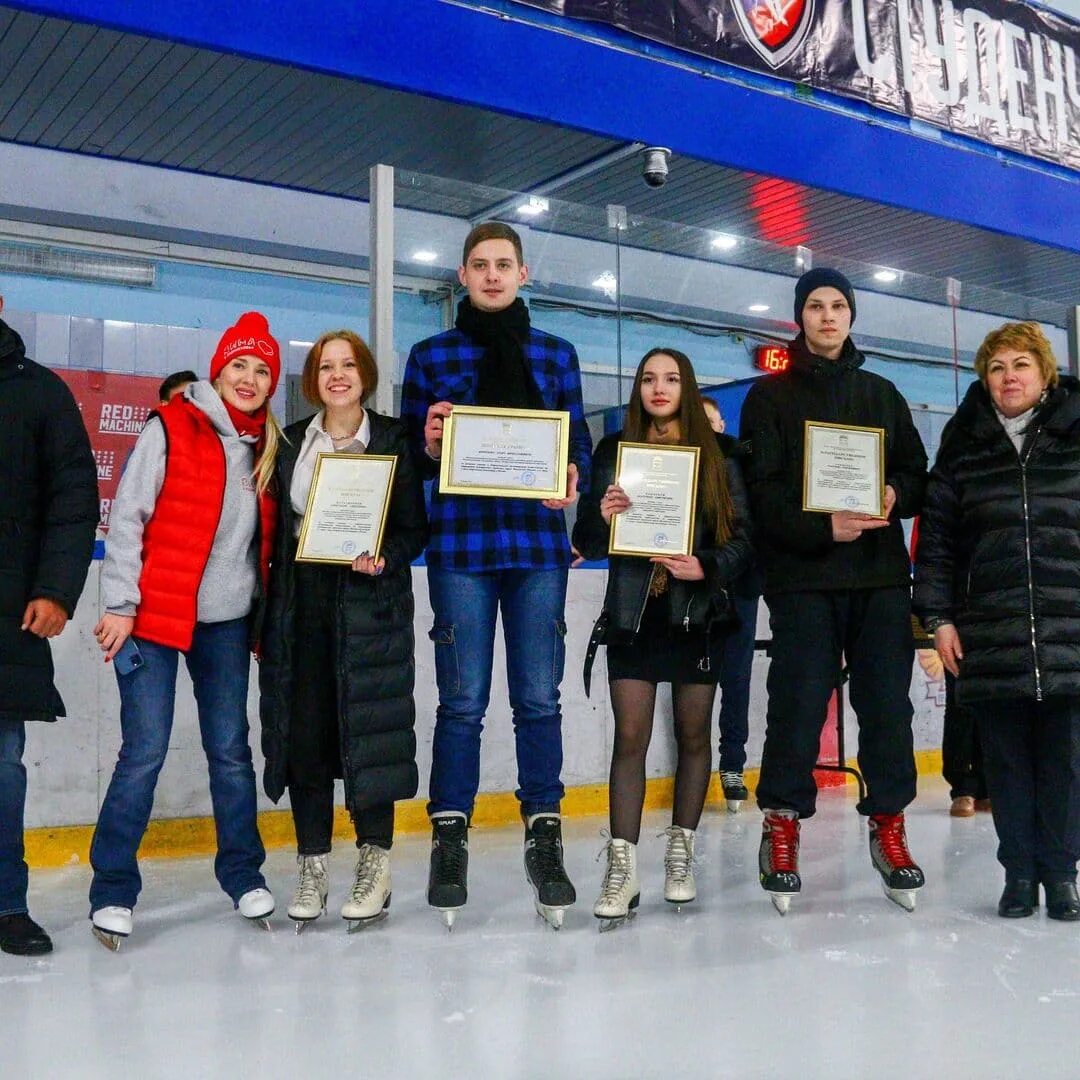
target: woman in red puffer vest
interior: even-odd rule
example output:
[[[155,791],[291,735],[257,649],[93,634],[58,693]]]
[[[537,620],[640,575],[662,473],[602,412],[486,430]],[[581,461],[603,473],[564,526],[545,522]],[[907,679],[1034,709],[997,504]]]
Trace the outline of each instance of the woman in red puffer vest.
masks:
[[[203,747],[207,756],[218,845],[214,871],[220,884],[246,918],[265,921],[275,906],[261,871],[265,856],[256,821],[256,791],[247,719],[249,665],[266,586],[277,504],[271,486],[280,430],[267,404],[280,376],[280,350],[263,315],[249,311],[223,335],[210,364],[210,381],[198,381],[151,416],[126,466],[110,516],[110,530],[101,577],[103,615],[94,631],[107,662],[114,661],[120,694],[122,746],[100,813],[90,853],[94,874],[89,896],[94,934],[112,949],[131,932],[133,910],[142,884],[136,856],[150,817],[156,783],[169,746],[179,657],[182,653],[194,687]]]

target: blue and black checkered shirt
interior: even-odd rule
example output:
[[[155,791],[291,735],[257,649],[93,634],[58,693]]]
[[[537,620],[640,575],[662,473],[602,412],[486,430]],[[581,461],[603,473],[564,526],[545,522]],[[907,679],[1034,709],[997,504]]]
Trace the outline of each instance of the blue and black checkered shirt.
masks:
[[[563,512],[546,509],[539,500],[476,496],[441,496],[436,479],[431,501],[428,564],[455,571],[474,572],[508,569],[545,569],[569,565],[571,555]],[[438,465],[425,455],[423,433],[429,406],[439,401],[475,405],[478,366],[485,350],[456,328],[415,344],[409,356],[402,389],[401,414],[413,439],[419,462],[426,462],[429,475],[437,475]],[[591,456],[591,440],[584,414],[578,358],[572,344],[532,328],[523,349],[547,409],[568,411],[571,419],[569,460],[578,466],[578,492],[587,489]]]

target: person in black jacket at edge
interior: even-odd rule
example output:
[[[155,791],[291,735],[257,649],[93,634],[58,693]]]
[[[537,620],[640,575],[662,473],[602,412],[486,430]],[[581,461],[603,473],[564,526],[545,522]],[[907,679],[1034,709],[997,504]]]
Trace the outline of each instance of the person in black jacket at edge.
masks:
[[[974,708],[1006,885],[997,910],[1002,917],[1032,916],[1042,882],[1049,918],[1080,920],[1075,871],[1080,853],[1080,382],[1059,375],[1051,346],[1037,323],[1009,323],[988,335],[975,356],[976,381],[944,430],[921,518],[914,604],[946,667],[956,678],[956,702]]]
[[[765,818],[759,856],[760,881],[782,915],[801,886],[798,865],[800,821],[815,813],[816,787],[813,772],[828,704],[845,659],[850,675],[850,702],[859,720],[859,764],[868,792],[856,809],[869,818],[870,854],[889,897],[911,911],[924,878],[907,849],[903,811],[917,793],[909,689],[913,660],[910,565],[900,520],[920,513],[925,488],[927,457],[906,402],[888,379],[863,370],[864,358],[848,336],[856,311],[852,284],[837,270],[822,268],[809,271],[796,282],[794,316],[802,331],[790,345],[791,365],[785,372],[760,378],[748,393],[741,415],[741,437],[751,445],[746,474],[772,632],[766,736],[756,798]],[[810,421],[884,429],[884,517],[849,511],[826,513],[803,510],[805,422]]]
[[[725,638],[718,679],[721,700],[718,719],[719,738],[717,770],[728,813],[737,813],[749,796],[745,781],[746,744],[749,736],[749,712],[759,604],[762,591],[762,574],[755,558],[729,589],[738,624]],[[702,401],[711,427],[718,435],[724,456],[742,456],[742,446],[736,439],[725,433],[726,421],[716,401],[703,395]]]
[[[719,439],[709,426],[691,363],[682,352],[660,347],[647,352],[636,372],[623,431],[603,438],[593,457],[594,478],[589,493],[583,496],[573,534],[574,546],[589,559],[607,555],[611,519],[631,506],[627,492],[615,482],[619,441],[699,447],[698,493],[691,555],[611,556],[604,606],[586,653],[585,682],[588,693],[592,663],[598,644],[605,643],[615,734],[610,776],[610,838],[603,884],[593,912],[605,929],[626,919],[639,902],[636,854],[644,796],[646,755],[652,731],[657,683],[671,682],[678,753],[671,827],[667,828],[664,899],[678,905],[696,899],[693,858],[695,836],[707,792],[711,768],[711,713],[721,665],[724,632],[731,630],[735,613],[726,589],[751,562],[746,491],[737,465],[721,453]]]
[[[27,914],[28,871],[24,849],[24,811],[28,776],[22,761],[26,721],[53,721],[66,712],[54,683],[49,638],[59,635],[72,615],[83,588],[92,553],[99,510],[96,467],[76,401],[60,377],[27,358],[21,337],[0,319],[0,950],[17,955],[39,955],[52,951],[50,936]]]
[[[277,802],[288,787],[297,840],[298,881],[288,912],[299,930],[325,912],[329,886],[328,864],[333,828],[335,778],[342,778],[359,851],[353,881],[340,913],[353,930],[388,913],[391,896],[390,852],[394,830],[394,802],[416,795],[413,600],[411,562],[423,551],[428,533],[422,486],[403,424],[365,407],[379,381],[375,361],[364,340],[348,329],[324,333],[310,348],[300,381],[305,398],[321,411],[288,427],[278,453],[279,518],[272,564],[260,670],[260,709],[267,795]],[[397,456],[381,553],[357,552],[351,564],[296,563],[298,541],[319,452]]]

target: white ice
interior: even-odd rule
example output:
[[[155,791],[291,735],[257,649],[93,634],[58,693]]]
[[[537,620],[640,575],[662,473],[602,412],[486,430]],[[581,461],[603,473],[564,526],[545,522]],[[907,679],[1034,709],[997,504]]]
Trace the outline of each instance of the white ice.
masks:
[[[759,816],[748,803],[736,817],[710,807],[699,833],[698,901],[678,912],[662,900],[663,813],[647,814],[640,852],[643,903],[634,922],[602,936],[590,912],[601,874],[601,819],[567,821],[567,863],[580,897],[559,934],[537,919],[522,868],[519,828],[472,830],[469,903],[450,934],[426,904],[427,839],[408,835],[395,844],[393,901],[389,920],[350,937],[337,915],[353,866],[352,848],[340,843],[332,856],[330,914],[297,937],[284,914],[293,882],[293,857],[289,851],[272,851],[266,869],[279,903],[272,934],[243,923],[213,880],[210,859],[146,861],[134,933],[114,955],[93,940],[86,917],[88,873],[82,866],[32,875],[32,911],[53,934],[56,952],[38,961],[0,955],[0,1078],[347,1077],[820,1077],[1080,1077],[1080,924],[998,919],[995,909],[1001,883],[990,816],[951,820],[944,785],[929,779],[908,815],[910,844],[929,879],[911,915],[886,899],[866,853],[866,831],[849,792],[823,792],[818,815],[803,827],[803,892],[782,919],[756,881]]]

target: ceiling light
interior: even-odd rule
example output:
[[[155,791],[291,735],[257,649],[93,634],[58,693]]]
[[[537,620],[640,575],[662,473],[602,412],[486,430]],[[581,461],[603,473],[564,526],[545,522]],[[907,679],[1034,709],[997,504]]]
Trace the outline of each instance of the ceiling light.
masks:
[[[611,271],[605,271],[592,281],[592,287],[599,289],[609,296],[614,296],[617,289],[618,283],[616,276]]]
[[[294,340],[290,338],[289,343],[290,347],[301,348],[309,348],[313,347],[314,343],[313,341]]]
[[[546,212],[549,210],[549,202],[546,198],[535,196],[529,196],[528,200],[517,207],[517,212],[525,216],[534,217]]]
[[[433,251],[425,249],[420,249],[412,253],[411,257],[412,261],[423,263],[432,263],[438,258],[438,254]]]
[[[722,251],[729,251],[734,249],[738,244],[738,238],[729,234],[720,233],[715,236],[711,242],[713,247]]]
[[[898,280],[899,274],[893,270],[883,268],[874,273],[874,280],[883,283],[892,283]]]
[[[11,242],[0,240],[0,270],[15,274],[55,277],[71,280],[106,283],[141,288],[154,288],[156,281],[156,264],[147,259],[30,243]]]
[[[769,305],[760,303],[749,305],[749,311],[753,313],[763,313],[769,311],[770,309]]]

